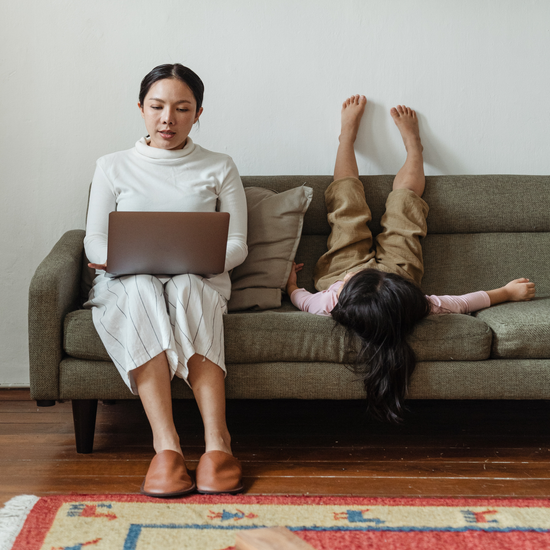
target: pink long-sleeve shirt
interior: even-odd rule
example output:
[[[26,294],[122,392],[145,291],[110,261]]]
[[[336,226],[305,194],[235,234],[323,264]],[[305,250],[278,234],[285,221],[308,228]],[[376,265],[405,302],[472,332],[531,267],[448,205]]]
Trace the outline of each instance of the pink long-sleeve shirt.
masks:
[[[490,306],[490,298],[486,291],[479,291],[459,296],[426,296],[431,305],[431,314],[459,313],[470,313]],[[318,315],[326,316],[330,316],[331,312],[338,302],[338,292],[344,281],[337,281],[330,286],[327,290],[312,294],[304,289],[298,289],[292,292],[291,297],[292,303],[298,308],[303,311]]]

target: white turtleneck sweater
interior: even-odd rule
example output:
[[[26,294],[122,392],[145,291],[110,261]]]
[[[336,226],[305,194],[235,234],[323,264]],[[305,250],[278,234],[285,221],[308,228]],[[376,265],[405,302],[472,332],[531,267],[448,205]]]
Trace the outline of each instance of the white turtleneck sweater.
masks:
[[[245,194],[236,166],[228,155],[209,151],[196,144],[189,137],[184,148],[180,150],[166,150],[148,146],[147,138],[141,138],[132,149],[107,155],[98,159],[91,190],[84,245],[89,262],[100,264],[106,263],[108,220],[109,213],[113,211],[193,211],[208,212],[217,210],[230,213],[230,220],[225,269],[223,273],[208,280],[209,284],[229,300],[231,285],[228,271],[241,264],[247,256],[247,211]]]

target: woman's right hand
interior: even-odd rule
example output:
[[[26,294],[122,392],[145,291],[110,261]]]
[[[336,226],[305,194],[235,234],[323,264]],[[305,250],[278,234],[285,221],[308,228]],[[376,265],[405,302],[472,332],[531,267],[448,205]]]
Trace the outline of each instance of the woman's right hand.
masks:
[[[102,264],[88,263],[88,267],[93,268],[91,269],[102,270],[107,271],[107,264]]]

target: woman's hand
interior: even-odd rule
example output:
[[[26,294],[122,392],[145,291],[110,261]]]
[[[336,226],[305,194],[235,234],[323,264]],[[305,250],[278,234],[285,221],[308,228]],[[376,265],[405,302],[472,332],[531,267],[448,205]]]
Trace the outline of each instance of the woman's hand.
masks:
[[[491,305],[495,305],[501,303],[509,301],[527,301],[532,299],[535,295],[535,283],[531,282],[526,278],[521,278],[511,281],[506,285],[498,289],[492,290],[487,292],[491,301]]]
[[[107,264],[102,264],[88,263],[88,267],[93,268],[91,269],[102,270],[107,271]]]
[[[535,283],[531,282],[526,278],[519,278],[521,279],[516,279],[510,282],[504,287],[507,291],[508,295],[508,301],[527,301],[532,299],[535,295]]]
[[[297,284],[297,272],[303,269],[304,263],[296,264],[294,261],[289,275],[286,287],[286,293],[290,296],[294,290],[298,289]]]

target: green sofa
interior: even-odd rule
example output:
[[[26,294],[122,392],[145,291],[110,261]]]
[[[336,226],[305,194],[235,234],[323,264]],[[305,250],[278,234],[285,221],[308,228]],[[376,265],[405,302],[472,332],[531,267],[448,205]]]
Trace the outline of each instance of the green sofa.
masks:
[[[423,241],[425,268],[423,290],[428,294],[457,294],[498,287],[517,277],[527,277],[537,283],[537,298],[530,302],[501,304],[473,315],[450,315],[430,316],[418,326],[410,340],[419,360],[408,397],[416,399],[549,399],[550,391],[550,176],[485,175],[481,176],[428,176],[424,198],[430,206],[427,237]],[[78,452],[92,452],[97,400],[134,399],[108,356],[94,328],[90,311],[81,308],[91,274],[84,261],[82,229],[66,232],[37,269],[30,286],[29,307],[29,337],[31,396],[42,406],[51,405],[57,400],[72,400]],[[362,399],[364,390],[344,364],[346,356],[344,333],[331,319],[298,312],[286,296],[280,309],[229,313],[225,318],[228,399]],[[297,283],[313,292],[312,273],[316,260],[325,250],[329,232],[323,194],[332,178],[325,176],[243,176],[243,184],[283,191],[304,184],[314,189],[313,200],[305,216],[302,236],[296,259],[306,263]],[[371,228],[377,234],[387,195],[391,189],[393,176],[362,176],[373,217]],[[174,398],[193,397],[183,380],[175,378],[172,385]]]

